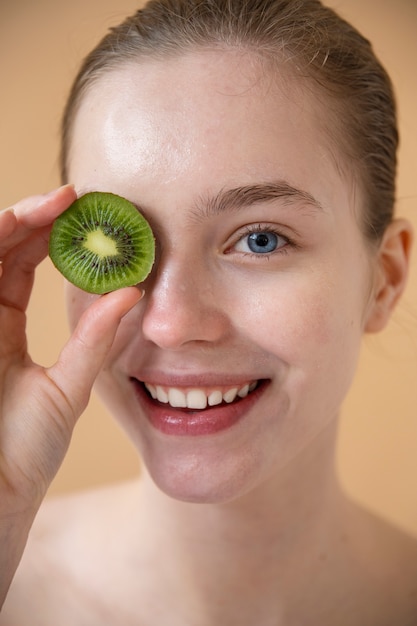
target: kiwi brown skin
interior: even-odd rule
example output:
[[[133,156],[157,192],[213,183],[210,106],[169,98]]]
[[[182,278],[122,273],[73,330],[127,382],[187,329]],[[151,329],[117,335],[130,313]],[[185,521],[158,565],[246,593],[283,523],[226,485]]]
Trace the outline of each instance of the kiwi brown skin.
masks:
[[[97,294],[103,294],[123,287],[132,286],[143,282],[151,271],[155,258],[155,239],[150,226],[146,219],[130,201],[113,193],[93,191],[80,197],[54,221],[49,238],[49,255],[53,263],[66,279],[84,291]]]

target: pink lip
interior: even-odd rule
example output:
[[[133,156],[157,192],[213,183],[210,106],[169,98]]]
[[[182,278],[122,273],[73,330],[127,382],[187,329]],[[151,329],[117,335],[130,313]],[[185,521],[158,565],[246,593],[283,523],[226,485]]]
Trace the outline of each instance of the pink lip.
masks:
[[[266,387],[266,381],[260,383],[256,389],[244,398],[230,404],[223,404],[200,411],[196,410],[191,411],[172,407],[168,404],[161,403],[152,399],[139,381],[132,379],[139,400],[150,423],[159,431],[166,435],[181,436],[198,436],[211,435],[230,428],[240,421],[257,401]]]

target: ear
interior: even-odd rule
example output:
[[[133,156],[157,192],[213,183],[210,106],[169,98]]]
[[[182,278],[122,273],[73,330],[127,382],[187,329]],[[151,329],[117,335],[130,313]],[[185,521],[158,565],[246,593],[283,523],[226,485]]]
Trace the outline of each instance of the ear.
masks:
[[[377,332],[383,329],[387,323],[396,305],[404,290],[407,280],[413,235],[412,226],[408,221],[402,219],[391,222],[385,232],[379,247],[377,254],[373,294],[370,304],[365,324],[365,332]]]

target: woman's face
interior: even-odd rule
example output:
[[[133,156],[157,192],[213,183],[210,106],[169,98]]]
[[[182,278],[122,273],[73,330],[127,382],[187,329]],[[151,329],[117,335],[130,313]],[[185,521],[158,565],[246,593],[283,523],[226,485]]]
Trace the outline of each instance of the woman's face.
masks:
[[[69,164],[70,178],[80,194],[97,189],[126,196],[143,212],[153,227],[157,243],[157,259],[152,273],[144,283],[145,297],[124,319],[97,385],[99,393],[133,440],[158,486],[176,498],[195,501],[223,501],[240,495],[268,480],[299,457],[335,420],[353,374],[366,321],[372,287],[371,255],[357,224],[358,200],[348,174],[341,173],[342,156],[335,157],[323,128],[326,118],[310,94],[288,76],[274,77],[246,54],[214,52],[199,52],[176,58],[126,66],[101,78],[85,96],[75,124]],[[94,297],[68,285],[68,309],[72,327]]]

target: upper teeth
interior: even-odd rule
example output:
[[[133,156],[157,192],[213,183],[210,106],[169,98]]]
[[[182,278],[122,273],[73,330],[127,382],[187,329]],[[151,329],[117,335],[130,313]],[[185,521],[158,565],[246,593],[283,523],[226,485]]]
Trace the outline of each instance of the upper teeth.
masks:
[[[230,388],[225,391],[218,389],[207,391],[200,388],[183,389],[175,388],[167,388],[157,385],[146,383],[144,385],[153,398],[163,403],[167,403],[176,408],[185,408],[199,410],[205,409],[208,406],[213,406],[221,404],[222,402],[231,403],[238,397],[243,398],[247,396],[249,392],[254,390],[257,384],[256,380],[255,382],[244,384],[243,386]]]

